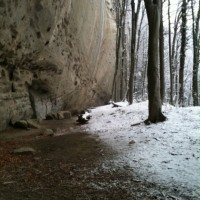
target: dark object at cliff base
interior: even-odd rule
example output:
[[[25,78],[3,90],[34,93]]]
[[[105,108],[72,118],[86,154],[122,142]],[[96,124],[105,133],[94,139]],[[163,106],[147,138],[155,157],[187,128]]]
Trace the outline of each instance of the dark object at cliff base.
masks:
[[[118,103],[112,102],[113,108],[116,107],[121,107],[123,106],[116,104]]]
[[[30,119],[25,119],[27,120],[22,120],[16,121],[13,125],[13,127],[18,128],[29,130],[31,128],[35,129],[39,129],[40,127],[40,126],[37,121],[38,120]]]
[[[71,112],[69,111],[60,111],[56,113],[48,113],[46,116],[46,120],[59,120],[70,119],[71,117]]]
[[[90,113],[86,111],[82,111],[81,114],[76,115],[78,116],[77,122],[81,124],[86,124],[91,118],[91,117]]]

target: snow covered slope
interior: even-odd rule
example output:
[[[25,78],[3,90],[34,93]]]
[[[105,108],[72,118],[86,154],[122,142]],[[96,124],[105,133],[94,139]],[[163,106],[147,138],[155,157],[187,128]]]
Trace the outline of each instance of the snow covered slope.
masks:
[[[199,190],[200,192],[200,107],[175,108],[175,107],[168,105],[163,105],[163,111],[168,119],[166,122],[146,126],[142,123],[135,126],[130,125],[144,121],[148,116],[148,102],[143,102],[130,105],[126,103],[120,104],[123,106],[114,108],[110,105],[99,107],[92,110],[92,118],[89,124],[85,126],[86,130],[92,134],[98,134],[101,139],[118,152],[118,156],[115,159],[116,165],[120,167],[128,166],[134,173],[138,173],[143,178],[149,181],[157,182],[161,184],[167,184],[172,187],[178,185],[182,188],[184,193],[184,188],[190,189],[196,195],[200,195]]]

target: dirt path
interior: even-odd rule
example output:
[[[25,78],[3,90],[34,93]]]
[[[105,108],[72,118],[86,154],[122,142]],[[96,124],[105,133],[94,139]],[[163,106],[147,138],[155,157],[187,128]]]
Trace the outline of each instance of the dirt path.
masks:
[[[25,131],[13,129],[8,131],[0,136],[0,200],[24,200],[28,199],[34,200],[38,199],[51,200],[60,200],[64,199],[75,200],[100,199],[104,200],[109,199],[119,200],[150,199],[199,199],[194,197],[188,192],[185,194],[181,194],[177,187],[171,188],[142,180],[138,175],[134,175],[132,169],[125,165],[120,166],[116,165],[114,157],[118,155],[112,148],[103,143],[97,136],[92,136],[83,131],[80,126],[75,125],[73,120],[69,122],[59,121],[42,122],[42,126],[46,128],[53,128],[56,133],[54,137],[40,136],[38,130]],[[35,149],[36,153],[32,154],[18,155],[12,153],[16,147],[29,146]]]

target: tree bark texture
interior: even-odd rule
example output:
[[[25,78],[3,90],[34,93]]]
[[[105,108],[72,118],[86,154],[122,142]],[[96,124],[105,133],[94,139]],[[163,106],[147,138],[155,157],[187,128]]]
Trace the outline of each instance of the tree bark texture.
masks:
[[[138,0],[138,3],[136,13],[135,10],[135,1],[133,0],[131,0],[132,14],[132,34],[131,39],[132,37],[131,44],[131,65],[130,70],[129,87],[129,103],[132,104],[133,102],[134,84],[135,73],[136,61],[136,40],[137,26],[139,11],[140,13],[141,0]]]
[[[180,57],[180,61],[179,78],[179,105],[182,106],[184,105],[184,75],[185,61],[186,41],[187,37],[186,35],[187,17],[187,4],[186,0],[184,0],[182,1],[181,14],[182,21],[181,28],[181,42]]]
[[[154,0],[152,3],[152,0],[144,0],[149,24],[149,38],[148,59],[148,67],[147,71],[148,81],[148,88],[149,110],[149,114],[148,119],[144,122],[149,123],[154,123],[161,122],[166,120],[166,118],[162,113],[161,109],[162,109],[160,90],[160,75],[158,62],[159,54],[159,31],[160,27],[161,9],[161,0]]]
[[[194,106],[198,106],[199,105],[199,101],[198,80],[198,72],[200,56],[200,33],[199,29],[200,15],[200,0],[199,1],[199,7],[196,18],[195,20],[194,7],[194,1],[192,0],[191,1],[192,14],[193,26],[192,30],[193,34],[193,73],[192,88],[193,104]]]
[[[179,93],[178,88],[178,69],[178,59],[179,43],[177,39],[178,29],[179,24],[181,17],[181,13],[180,11],[179,13],[177,8],[176,18],[175,16],[174,25],[174,30],[172,42],[171,47],[171,64],[170,68],[171,84],[171,92],[172,104],[177,104],[178,100]],[[171,31],[169,31],[170,33],[171,35]],[[170,28],[171,30],[171,25]],[[175,94],[175,99],[174,97]],[[170,13],[169,14],[170,16]]]
[[[132,14],[132,28],[131,45],[131,63],[130,70],[129,85],[128,100],[131,105],[133,102],[133,83],[134,77],[135,61],[135,51],[136,35],[136,21],[135,8],[135,4],[134,0],[131,0]]]
[[[122,33],[121,28],[122,30],[122,18],[124,13],[123,10],[121,3],[122,2],[117,0],[116,3],[116,22],[117,26],[116,43],[116,59],[115,70],[113,82],[112,89],[112,98],[115,102],[116,101],[120,100],[120,74],[121,72],[120,67],[120,63],[122,48],[121,43]]]
[[[159,41],[159,50],[160,54],[159,52],[160,58],[160,89],[161,97],[161,101],[163,104],[165,97],[165,75],[164,68],[165,70],[164,61],[164,34],[163,21],[162,8],[163,4],[162,6],[162,0],[161,3],[161,17],[160,24]]]
[[[121,57],[121,72],[120,95],[120,100],[122,100],[124,99],[126,94],[125,94],[127,90],[127,66],[128,68],[127,61],[127,50],[126,33],[126,20],[127,8],[128,0],[123,0],[122,5],[122,9],[123,13],[122,17],[121,38],[121,43],[122,48]]]
[[[173,91],[174,87],[174,77],[173,73],[172,54],[171,35],[171,22],[170,7],[171,3],[170,0],[168,0],[168,24],[169,34],[168,32],[169,36],[168,40],[169,44],[169,58],[170,74],[170,104],[174,105],[173,104],[173,97],[174,89]]]

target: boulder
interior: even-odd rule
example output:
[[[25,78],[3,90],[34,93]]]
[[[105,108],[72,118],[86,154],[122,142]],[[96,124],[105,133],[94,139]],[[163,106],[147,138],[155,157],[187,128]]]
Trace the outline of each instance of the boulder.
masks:
[[[45,136],[53,136],[54,135],[54,131],[51,129],[43,129],[41,134]]]
[[[71,112],[69,111],[63,111],[64,118],[66,119],[70,119],[71,117]]]
[[[57,119],[60,120],[64,120],[64,116],[62,112],[58,112],[57,115]]]
[[[40,126],[36,120],[32,119],[27,119],[29,120],[26,120],[29,128],[38,129],[40,128]]]
[[[63,119],[70,119],[71,117],[71,112],[69,111],[62,111],[58,112],[58,116],[59,115],[63,117]]]
[[[36,129],[40,128],[39,124],[37,124],[36,120],[30,119],[26,120],[21,120],[17,121],[12,125],[17,128],[27,129],[32,128]]]
[[[32,147],[24,146],[26,147],[22,147],[14,149],[13,153],[16,154],[35,154],[36,152]]]
[[[46,120],[53,120],[54,119],[52,113],[48,113],[46,116]]]
[[[71,117],[71,112],[69,111],[59,111],[61,112],[53,113],[48,113],[46,116],[46,120],[59,120],[70,119]]]
[[[26,120],[20,120],[16,122],[15,122],[13,126],[17,128],[28,129],[28,127],[29,129],[28,124]]]

